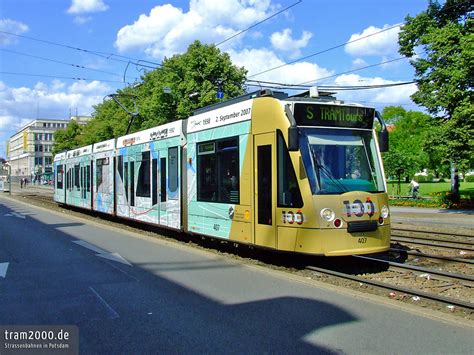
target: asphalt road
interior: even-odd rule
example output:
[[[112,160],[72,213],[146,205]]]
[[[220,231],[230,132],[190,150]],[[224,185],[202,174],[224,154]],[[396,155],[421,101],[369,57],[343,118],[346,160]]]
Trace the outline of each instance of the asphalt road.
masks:
[[[472,353],[474,342],[472,321],[456,320],[436,312],[426,316],[414,308],[370,296],[251,266],[171,242],[158,240],[24,204],[0,196],[0,265],[8,265],[4,275],[0,274],[0,324],[39,324],[43,325],[74,324],[79,327],[81,353],[226,353],[270,353],[437,354]]]

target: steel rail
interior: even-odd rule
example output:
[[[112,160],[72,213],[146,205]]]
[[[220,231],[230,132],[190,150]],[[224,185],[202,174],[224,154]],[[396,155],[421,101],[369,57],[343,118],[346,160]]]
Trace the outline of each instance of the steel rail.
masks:
[[[401,237],[391,237],[391,241],[404,242],[421,245],[446,248],[463,250],[474,251],[474,245],[466,244],[461,242],[441,241],[428,239],[424,238],[410,237],[405,236]],[[464,245],[464,247],[457,245],[456,244]],[[435,242],[430,244],[430,241]]]
[[[464,258],[460,258],[436,255],[423,253],[421,252],[411,250],[407,250],[396,248],[390,248],[390,251],[394,251],[411,255],[429,258],[450,261],[459,262],[469,264],[474,264],[474,260]]]
[[[353,255],[352,257],[359,259],[374,261],[399,268],[404,269],[415,271],[436,275],[447,277],[452,279],[463,280],[474,282],[474,276],[452,273],[416,266],[399,263],[377,258],[360,255]]]
[[[462,234],[458,233],[442,232],[436,231],[422,230],[418,230],[402,228],[392,227],[391,230],[394,231],[412,232],[419,233],[435,234],[440,235],[444,235],[458,237],[463,237],[474,238],[474,234]]]
[[[453,240],[441,239],[437,238],[433,238],[421,236],[402,235],[398,234],[391,234],[391,236],[395,237],[412,238],[429,241],[433,241],[446,242],[456,244],[460,244],[474,246],[474,243],[469,242],[471,241],[464,242],[466,241]]]
[[[412,289],[405,287],[400,286],[392,285],[379,281],[365,279],[360,277],[322,268],[311,266],[307,266],[306,269],[329,275],[346,279],[358,282],[363,283],[382,288],[405,293],[448,304],[458,306],[469,309],[474,309],[474,303],[468,302],[434,294],[423,291]]]

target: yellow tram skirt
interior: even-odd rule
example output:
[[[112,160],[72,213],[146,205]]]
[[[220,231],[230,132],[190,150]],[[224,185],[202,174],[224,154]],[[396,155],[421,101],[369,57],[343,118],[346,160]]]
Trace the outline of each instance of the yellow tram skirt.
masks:
[[[303,253],[324,255],[329,256],[341,256],[357,254],[367,254],[387,251],[390,246],[390,225],[379,226],[376,231],[370,232],[348,233],[346,229],[314,229],[283,227],[278,227],[278,249]]]

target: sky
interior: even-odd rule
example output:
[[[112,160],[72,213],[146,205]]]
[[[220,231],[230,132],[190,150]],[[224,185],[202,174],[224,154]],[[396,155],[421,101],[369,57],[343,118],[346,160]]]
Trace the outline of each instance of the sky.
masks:
[[[188,45],[196,40],[209,44],[215,43],[220,50],[229,53],[234,64],[248,69],[248,79],[281,83],[336,86],[373,85],[401,83],[413,80],[414,71],[406,58],[401,58],[397,51],[398,33],[406,15],[415,16],[427,8],[428,0],[167,0],[0,0],[0,157],[6,157],[6,141],[25,124],[37,118],[68,119],[70,115],[91,115],[93,106],[118,89],[138,83],[145,70],[152,70],[166,57],[185,52]],[[422,110],[409,99],[417,87],[413,84],[376,89],[339,91],[336,96],[341,99],[360,103],[381,109],[389,105],[401,105],[409,110]],[[248,86],[249,91],[258,90],[258,86]],[[247,30],[230,39],[243,30]]]

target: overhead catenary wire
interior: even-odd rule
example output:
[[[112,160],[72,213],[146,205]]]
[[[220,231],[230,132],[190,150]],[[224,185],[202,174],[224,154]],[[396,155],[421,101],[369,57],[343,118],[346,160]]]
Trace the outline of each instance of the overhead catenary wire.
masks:
[[[308,55],[298,58],[294,60],[265,70],[251,75],[250,74],[249,78],[269,72],[295,63],[303,60],[308,59],[313,57],[333,50],[344,46],[370,37],[396,28],[402,26],[402,24],[397,24],[395,25],[370,34],[365,36],[360,37],[351,41],[348,41],[343,43]]]
[[[319,78],[307,81],[297,84],[295,85],[302,85],[332,78],[337,76],[355,72],[358,71],[363,70],[374,67],[402,60],[408,60],[411,58],[405,57],[400,57],[392,59],[373,64],[358,68],[342,72],[324,77]]]
[[[98,69],[92,68],[77,64],[71,63],[66,62],[50,58],[39,56],[21,52],[3,48],[0,48],[0,51],[6,52],[19,55],[25,56],[42,60],[60,64],[71,66],[76,68],[88,70],[106,74],[111,75],[118,76],[122,77],[124,75],[120,74],[111,72]]]
[[[329,90],[335,90],[339,91],[350,90],[359,90],[378,89],[392,87],[408,85],[415,83],[415,81],[408,81],[406,82],[401,82],[381,84],[369,85],[349,85],[345,86],[341,85],[318,85],[318,88]],[[288,84],[274,82],[251,80],[246,81],[247,86],[263,87],[268,88],[278,89],[301,90],[307,90],[312,86],[308,85]]]
[[[297,5],[301,3],[303,1],[301,0],[300,0],[295,3],[292,4],[281,10],[258,22],[254,24],[243,30],[242,30],[235,34],[216,44],[214,45],[217,47],[223,44],[253,28],[280,14]]]
[[[365,36],[360,37],[351,41],[348,41],[332,47],[298,58],[294,60],[265,70],[251,75],[247,77],[249,78],[254,77],[292,64],[322,54],[344,46],[370,37],[393,29],[399,27],[403,26],[403,23],[399,23],[389,27],[385,28],[381,30],[370,34]],[[463,5],[472,1],[473,0],[464,0],[466,1],[461,1],[450,6],[443,8],[443,12],[457,6]]]
[[[118,83],[123,84],[123,81],[112,80],[98,79],[85,78],[75,77],[69,77],[53,75],[43,74],[28,73],[14,72],[4,71],[0,71],[0,74],[9,75],[27,76],[36,77],[54,78],[67,80],[84,81],[95,81],[99,82]]]
[[[153,61],[142,60],[113,53],[101,52],[69,45],[64,44],[48,40],[41,39],[33,37],[17,34],[11,32],[0,30],[0,34],[8,35],[26,39],[50,45],[57,46],[90,54],[109,60],[118,61],[118,62],[127,63],[131,62],[138,66],[156,69],[157,66],[161,66],[161,63],[151,62]],[[142,64],[139,62],[144,62],[152,65]],[[124,59],[118,59],[122,57]]]

